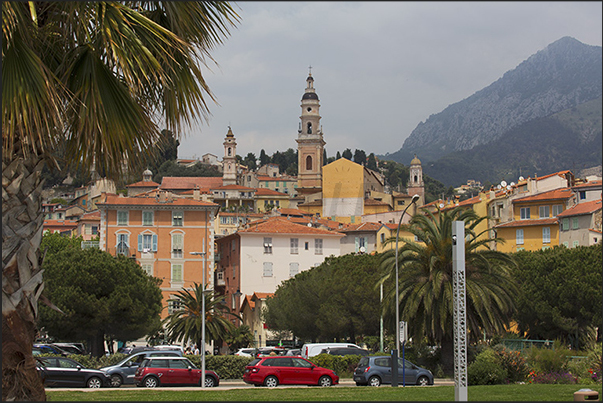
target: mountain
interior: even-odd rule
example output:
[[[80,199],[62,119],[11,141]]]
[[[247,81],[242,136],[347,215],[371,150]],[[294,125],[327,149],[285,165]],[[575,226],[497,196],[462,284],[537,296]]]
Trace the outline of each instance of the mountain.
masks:
[[[432,162],[423,163],[423,170],[426,175],[443,183],[447,186],[458,186],[470,179],[497,184],[503,179],[509,183],[518,180],[519,176],[540,176],[568,169],[577,174],[584,169],[601,165],[602,157],[601,145],[603,144],[602,132],[603,98],[596,99],[547,117],[534,119],[519,125],[487,144],[479,145],[469,150],[453,152]]]
[[[434,161],[452,152],[473,149],[478,146],[490,143],[523,124],[566,110],[602,96],[602,54],[600,46],[592,46],[584,44],[571,37],[563,37],[530,57],[490,85],[467,98],[449,106],[439,113],[432,115],[424,122],[419,123],[397,152],[377,157],[408,164],[415,153],[424,162]]]

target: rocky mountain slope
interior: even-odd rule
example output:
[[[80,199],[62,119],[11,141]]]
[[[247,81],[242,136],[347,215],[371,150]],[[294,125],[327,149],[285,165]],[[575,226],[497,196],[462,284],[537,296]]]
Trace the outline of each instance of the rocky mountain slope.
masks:
[[[399,151],[378,157],[408,164],[415,153],[423,162],[434,161],[451,152],[472,149],[477,146],[487,144],[500,138],[511,130],[523,124],[576,106],[602,96],[602,47],[586,45],[570,37],[563,37],[532,56],[489,86],[461,101],[449,106],[441,112],[430,116],[426,121],[418,124]]]

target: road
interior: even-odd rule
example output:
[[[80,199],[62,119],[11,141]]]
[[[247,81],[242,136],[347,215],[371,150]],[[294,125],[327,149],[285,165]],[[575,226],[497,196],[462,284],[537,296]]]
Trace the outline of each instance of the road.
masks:
[[[241,380],[221,380],[220,385],[216,388],[207,388],[213,390],[223,390],[247,388],[254,388],[254,386],[245,383]],[[107,388],[94,389],[84,388],[47,388],[47,390],[58,391],[65,391],[69,390],[80,391],[100,392],[105,391],[113,391],[117,389],[109,387]],[[434,386],[454,386],[454,379],[435,378],[434,382]],[[355,386],[355,382],[349,378],[341,379],[339,384],[332,387],[350,387]],[[202,389],[198,386],[187,386],[183,387],[176,387],[180,390],[197,390]],[[123,390],[137,388],[135,385],[122,385],[119,389]],[[297,385],[279,385],[278,388],[301,387]],[[158,387],[157,390],[166,390],[171,389],[172,391],[174,387]],[[383,385],[380,387],[391,387],[391,385]],[[397,387],[403,387],[401,383]],[[412,387],[416,387],[413,384]]]

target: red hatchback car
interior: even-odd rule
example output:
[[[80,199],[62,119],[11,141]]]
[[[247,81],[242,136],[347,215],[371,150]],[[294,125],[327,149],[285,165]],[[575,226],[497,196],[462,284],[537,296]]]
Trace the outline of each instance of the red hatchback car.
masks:
[[[334,385],[339,383],[339,376],[332,370],[320,367],[305,359],[300,357],[282,356],[272,356],[253,359],[246,367],[243,377],[245,383],[261,386],[275,387],[280,384],[287,385],[308,385],[329,386]]]
[[[137,368],[134,379],[137,386],[144,386],[148,388],[152,388],[160,386],[175,386],[194,385],[201,386],[202,370],[196,367],[191,361],[184,357],[146,357]],[[205,387],[217,387],[219,384],[219,377],[214,371],[205,370]]]

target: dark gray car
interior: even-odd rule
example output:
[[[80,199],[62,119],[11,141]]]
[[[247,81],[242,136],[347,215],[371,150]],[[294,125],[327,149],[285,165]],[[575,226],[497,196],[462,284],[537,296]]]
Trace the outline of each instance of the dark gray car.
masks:
[[[358,386],[379,386],[382,384],[391,384],[392,380],[391,363],[391,356],[363,356],[360,360],[358,365],[354,372],[353,379]],[[403,369],[403,362],[402,358],[398,358],[398,384],[415,385],[425,386],[434,384],[434,378],[432,373],[428,370],[420,367],[404,359],[405,365]],[[403,380],[403,370],[404,372],[404,383]]]
[[[115,365],[101,368],[100,370],[106,373],[110,378],[111,387],[119,387],[123,384],[134,384],[134,376],[137,369],[145,357],[181,357],[182,353],[178,350],[149,350],[147,351],[143,351],[129,356]]]

